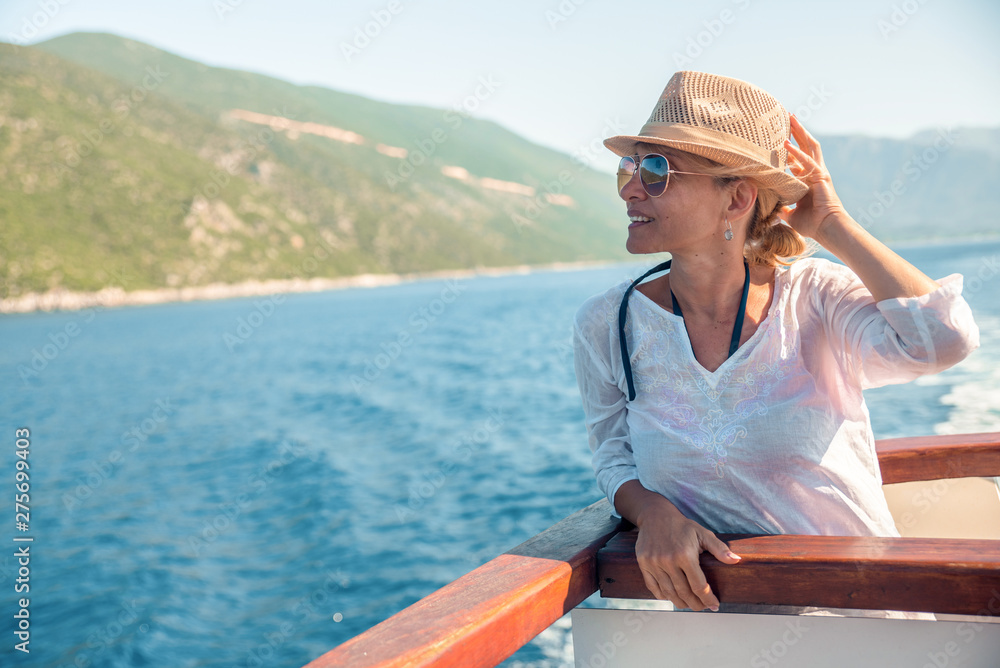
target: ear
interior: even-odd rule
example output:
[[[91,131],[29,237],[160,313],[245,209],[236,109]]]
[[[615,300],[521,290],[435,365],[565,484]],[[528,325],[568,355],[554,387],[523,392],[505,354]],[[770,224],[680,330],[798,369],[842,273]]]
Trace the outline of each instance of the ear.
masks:
[[[730,191],[730,197],[728,206],[726,213],[728,220],[733,221],[741,220],[746,217],[752,214],[757,197],[757,187],[745,179],[740,179]]]

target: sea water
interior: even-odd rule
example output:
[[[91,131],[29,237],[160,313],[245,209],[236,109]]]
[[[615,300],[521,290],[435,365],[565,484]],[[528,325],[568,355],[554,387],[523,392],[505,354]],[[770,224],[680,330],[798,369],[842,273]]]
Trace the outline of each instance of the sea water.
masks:
[[[0,448],[3,530],[0,566],[0,662],[5,666],[300,666],[597,499],[572,362],[571,319],[584,299],[642,271],[643,265],[618,265],[596,269],[415,282],[391,287],[220,301],[0,317]],[[898,251],[934,278],[960,271],[982,335],[982,348],[957,367],[934,377],[867,393],[876,437],[1000,430],[1000,241],[902,248]],[[572,662],[565,619],[509,660],[509,665],[562,666]],[[15,529],[14,487],[18,428],[29,429],[30,519],[28,532]],[[19,598],[30,599],[30,655],[14,650]],[[20,575],[15,548],[30,544],[29,576]],[[19,578],[31,591],[15,593]]]

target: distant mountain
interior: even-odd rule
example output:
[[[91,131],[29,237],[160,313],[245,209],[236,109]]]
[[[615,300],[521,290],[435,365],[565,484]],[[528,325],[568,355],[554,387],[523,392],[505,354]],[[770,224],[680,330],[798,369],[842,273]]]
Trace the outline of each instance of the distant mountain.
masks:
[[[1000,128],[959,128],[944,128],[922,132],[906,140],[898,140],[857,136],[820,138],[824,156],[838,192],[850,213],[880,238],[892,241],[908,241],[939,238],[951,239],[1000,234],[997,212],[1000,208],[1000,189],[996,185],[1000,176]]]
[[[95,290],[112,285],[131,290],[259,279],[328,277],[623,258],[626,232],[612,177],[469,114],[466,109],[440,109],[390,104],[314,86],[298,86],[263,75],[206,66],[142,43],[107,34],[76,33],[24,48],[0,44],[0,298],[54,289]],[[882,238],[890,241],[1000,233],[992,217],[1000,204],[1000,129],[960,128],[950,132],[927,131],[904,141],[862,137],[821,137],[836,185],[850,211]],[[486,99],[498,85],[487,79],[470,83],[470,94]]]
[[[273,278],[324,277],[624,258],[625,225],[610,177],[463,112],[391,105],[315,87],[300,87],[260,75],[208,67],[133,41],[104,34],[73,34],[33,47],[0,46],[0,261],[0,297],[59,288],[93,290],[116,285],[128,290]]]

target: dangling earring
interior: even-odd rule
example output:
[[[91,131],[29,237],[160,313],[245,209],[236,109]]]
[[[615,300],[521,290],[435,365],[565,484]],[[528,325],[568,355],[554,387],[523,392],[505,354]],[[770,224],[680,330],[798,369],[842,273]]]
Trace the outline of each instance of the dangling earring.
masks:
[[[733,238],[733,233],[732,229],[731,224],[726,217],[727,228],[724,233],[724,237],[726,241],[731,241]]]

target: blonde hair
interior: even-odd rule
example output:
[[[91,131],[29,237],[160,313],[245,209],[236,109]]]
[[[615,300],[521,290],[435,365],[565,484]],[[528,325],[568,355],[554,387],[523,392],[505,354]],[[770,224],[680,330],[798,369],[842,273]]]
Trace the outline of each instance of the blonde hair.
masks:
[[[784,203],[776,191],[765,186],[754,177],[754,168],[731,167],[692,153],[672,150],[682,155],[693,171],[713,175],[717,186],[724,188],[740,180],[746,180],[757,187],[757,196],[747,230],[747,237],[744,248],[744,256],[750,264],[766,266],[788,265],[815,252],[815,245],[810,243],[791,227],[780,221],[778,215]],[[648,145],[654,151],[668,152],[662,147]]]

